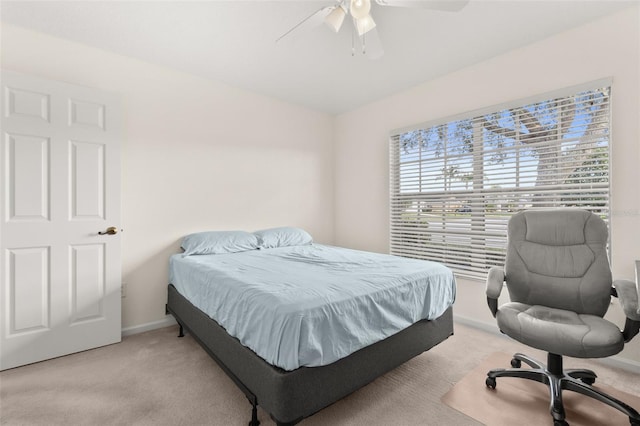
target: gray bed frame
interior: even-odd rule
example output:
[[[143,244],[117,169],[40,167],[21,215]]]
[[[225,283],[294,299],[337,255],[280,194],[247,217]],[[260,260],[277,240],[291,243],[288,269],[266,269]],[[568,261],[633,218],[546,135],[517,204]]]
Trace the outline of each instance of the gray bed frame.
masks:
[[[452,307],[437,319],[419,321],[401,332],[369,346],[331,364],[320,367],[301,367],[292,371],[286,371],[269,364],[226,332],[224,328],[180,294],[173,285],[169,284],[166,311],[174,316],[180,326],[180,337],[185,329],[221,367],[246,395],[252,406],[252,417],[249,426],[258,426],[257,411],[258,404],[268,413],[278,426],[293,425],[366,385],[375,379],[443,341],[453,334]]]

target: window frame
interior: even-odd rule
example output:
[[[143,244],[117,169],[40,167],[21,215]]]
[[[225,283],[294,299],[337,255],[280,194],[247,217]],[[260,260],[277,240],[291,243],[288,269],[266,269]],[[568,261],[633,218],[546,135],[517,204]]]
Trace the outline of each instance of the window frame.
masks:
[[[612,126],[612,112],[613,82],[611,77],[590,82],[503,103],[394,130],[390,131],[389,184],[389,250],[391,254],[428,260],[441,261],[448,256],[437,256],[433,253],[447,252],[447,237],[445,213],[446,197],[442,197],[442,248],[429,254],[427,248],[421,248],[420,239],[428,239],[429,232],[426,226],[422,230],[417,220],[414,229],[406,230],[408,236],[412,231],[424,236],[411,241],[413,248],[398,248],[398,236],[403,233],[402,226],[407,226],[407,221],[398,220],[398,205],[409,201],[411,194],[402,199],[401,158],[401,146],[400,139],[403,134],[419,131],[431,131],[436,127],[449,125],[456,122],[468,121],[475,123],[478,118],[540,103],[573,97],[579,94],[604,88],[608,88],[605,137],[606,143],[606,187],[605,204],[599,207],[605,214],[604,220],[609,224],[611,212],[611,166],[613,137]],[[473,266],[470,270],[450,265],[456,274],[466,278],[484,280],[489,266],[504,263],[504,255],[489,256],[486,229],[488,209],[481,212],[470,212],[471,220],[469,237],[472,241],[484,238],[485,254],[480,256],[488,265]],[[486,192],[484,170],[486,137],[473,134],[473,147],[468,154],[472,159],[471,185],[480,188],[477,192],[472,189],[473,194]],[[422,175],[423,171],[422,160],[418,159],[419,166],[414,171],[420,176],[413,179],[413,185],[417,185],[418,190],[414,192],[411,208],[420,216],[423,200],[429,199],[428,191],[423,191]],[[447,158],[454,157],[445,153],[441,158],[444,164],[442,168],[444,180],[442,194],[448,193],[446,180]],[[503,234],[498,238],[505,243],[499,250],[506,251],[506,223],[508,219],[504,219]],[[554,143],[560,146],[564,143],[563,135],[559,138],[551,140],[549,146]],[[518,185],[518,191],[508,188],[504,192],[508,194],[517,194],[520,189]],[[449,259],[465,255],[458,249],[458,255],[453,254]],[[518,152],[522,144],[512,147],[514,152]],[[567,198],[554,196],[569,205]],[[601,141],[604,137],[596,135],[593,141]],[[556,155],[555,161],[562,161],[562,155]],[[579,196],[584,193],[580,191],[570,194]],[[483,173],[477,173],[476,167],[481,169]],[[538,180],[538,169],[534,177]],[[555,124],[559,129],[563,124]],[[599,186],[604,189],[604,181]],[[516,170],[520,174],[519,164]],[[449,182],[449,191],[453,188]],[[481,145],[479,150],[477,144]]]

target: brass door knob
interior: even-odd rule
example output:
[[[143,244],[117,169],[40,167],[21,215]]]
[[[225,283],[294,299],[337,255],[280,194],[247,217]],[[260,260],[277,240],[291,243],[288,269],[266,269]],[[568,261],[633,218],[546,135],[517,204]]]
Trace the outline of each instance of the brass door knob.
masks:
[[[99,235],[113,235],[117,234],[118,230],[117,228],[112,226],[107,228],[106,231],[102,232],[103,231],[98,232]]]

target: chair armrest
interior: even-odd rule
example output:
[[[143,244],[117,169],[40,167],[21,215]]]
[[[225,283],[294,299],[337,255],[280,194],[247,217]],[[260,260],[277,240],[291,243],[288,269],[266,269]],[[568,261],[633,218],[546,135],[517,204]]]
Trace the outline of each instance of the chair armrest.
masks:
[[[615,280],[613,284],[616,290],[626,317],[636,321],[640,321],[640,309],[638,297],[638,290],[635,283],[633,281],[620,279],[622,280]]]
[[[638,289],[636,285],[633,281],[625,280],[616,280],[613,284],[625,315],[627,318],[623,332],[624,337],[626,342],[630,341],[640,330],[640,307],[638,293]]]
[[[486,288],[487,302],[492,313],[495,318],[498,309],[497,302],[502,290],[505,279],[505,273],[503,268],[499,267],[492,267],[489,271],[487,278],[486,284]]]

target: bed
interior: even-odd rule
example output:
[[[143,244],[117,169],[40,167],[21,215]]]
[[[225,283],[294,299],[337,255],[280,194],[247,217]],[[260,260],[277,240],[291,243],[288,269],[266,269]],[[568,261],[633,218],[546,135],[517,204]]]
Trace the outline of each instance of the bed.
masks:
[[[280,425],[293,425],[441,342],[453,334],[452,305],[455,298],[455,280],[450,270],[440,264],[317,244],[304,231],[293,228],[277,228],[256,233],[222,234],[223,243],[211,249],[210,239],[220,242],[222,233],[199,233],[189,242],[189,235],[183,242],[185,253],[171,256],[167,309],[178,321],[181,336],[184,330],[190,333],[242,390],[252,404],[251,425],[258,425],[257,412],[258,403]]]

